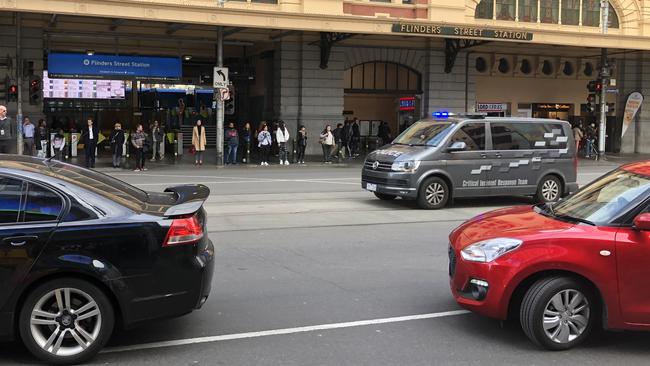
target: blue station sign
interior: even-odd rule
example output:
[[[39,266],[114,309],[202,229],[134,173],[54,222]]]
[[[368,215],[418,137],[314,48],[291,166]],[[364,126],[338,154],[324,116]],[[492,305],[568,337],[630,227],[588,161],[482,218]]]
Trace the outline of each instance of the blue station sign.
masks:
[[[180,58],[170,57],[128,56],[98,55],[92,55],[69,53],[49,53],[48,58],[48,73],[50,77],[61,78],[111,79],[164,80],[180,80],[182,76],[182,63]]]

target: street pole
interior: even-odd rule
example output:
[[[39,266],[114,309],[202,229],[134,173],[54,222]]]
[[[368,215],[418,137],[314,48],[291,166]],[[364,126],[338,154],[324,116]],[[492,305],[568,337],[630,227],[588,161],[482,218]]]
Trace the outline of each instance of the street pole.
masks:
[[[217,97],[217,129],[216,133],[217,137],[217,166],[223,166],[224,162],[224,103],[219,93],[220,93],[219,89],[215,89],[214,92]],[[223,67],[223,26],[217,26],[217,66],[219,67]]]
[[[602,89],[601,87],[600,108],[599,143],[599,147],[598,147],[600,158],[605,159],[606,120],[607,108],[606,97],[607,89],[609,82],[609,71],[607,61],[607,48],[601,48],[601,70],[600,74]],[[609,1],[605,0],[601,0],[601,10],[602,14],[601,23],[603,35],[606,35],[608,30]]]
[[[23,132],[22,128],[23,120],[22,99],[23,95],[23,69],[21,37],[21,13],[17,13],[16,16],[16,69],[17,95],[17,115],[16,120],[17,150],[16,150],[19,155],[23,155]]]

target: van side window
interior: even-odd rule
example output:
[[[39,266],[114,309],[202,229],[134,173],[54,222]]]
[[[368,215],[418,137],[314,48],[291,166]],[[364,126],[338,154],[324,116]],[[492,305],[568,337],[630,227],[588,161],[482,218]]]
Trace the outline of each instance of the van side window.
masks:
[[[565,135],[563,125],[559,124],[541,123],[502,123],[492,122],[491,128],[494,150],[544,149],[561,149],[566,148],[569,137]]]
[[[465,151],[470,151],[485,150],[485,123],[470,123],[463,126],[457,131],[453,135],[450,142],[450,145],[456,142],[465,142],[467,147]]]

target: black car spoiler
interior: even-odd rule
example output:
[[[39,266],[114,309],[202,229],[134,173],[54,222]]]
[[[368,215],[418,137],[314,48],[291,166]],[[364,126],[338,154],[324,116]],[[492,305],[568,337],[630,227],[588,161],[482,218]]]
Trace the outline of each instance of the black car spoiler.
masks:
[[[185,185],[170,187],[164,190],[168,193],[173,193],[177,196],[175,204],[165,211],[164,216],[177,216],[193,214],[200,209],[209,196],[210,190],[207,186],[199,184],[195,184],[193,185]]]

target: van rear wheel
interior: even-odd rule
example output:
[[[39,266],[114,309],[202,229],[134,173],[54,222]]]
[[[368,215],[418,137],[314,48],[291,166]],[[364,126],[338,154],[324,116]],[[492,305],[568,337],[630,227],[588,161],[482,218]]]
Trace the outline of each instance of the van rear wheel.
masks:
[[[442,179],[438,177],[429,177],[420,186],[417,201],[419,207],[425,209],[440,209],[446,206],[450,195],[448,184]]]
[[[557,202],[562,196],[562,183],[558,177],[551,175],[547,175],[539,182],[536,194],[534,199],[538,202]]]
[[[389,201],[392,200],[396,199],[397,196],[393,195],[374,192],[374,195],[381,200]]]

